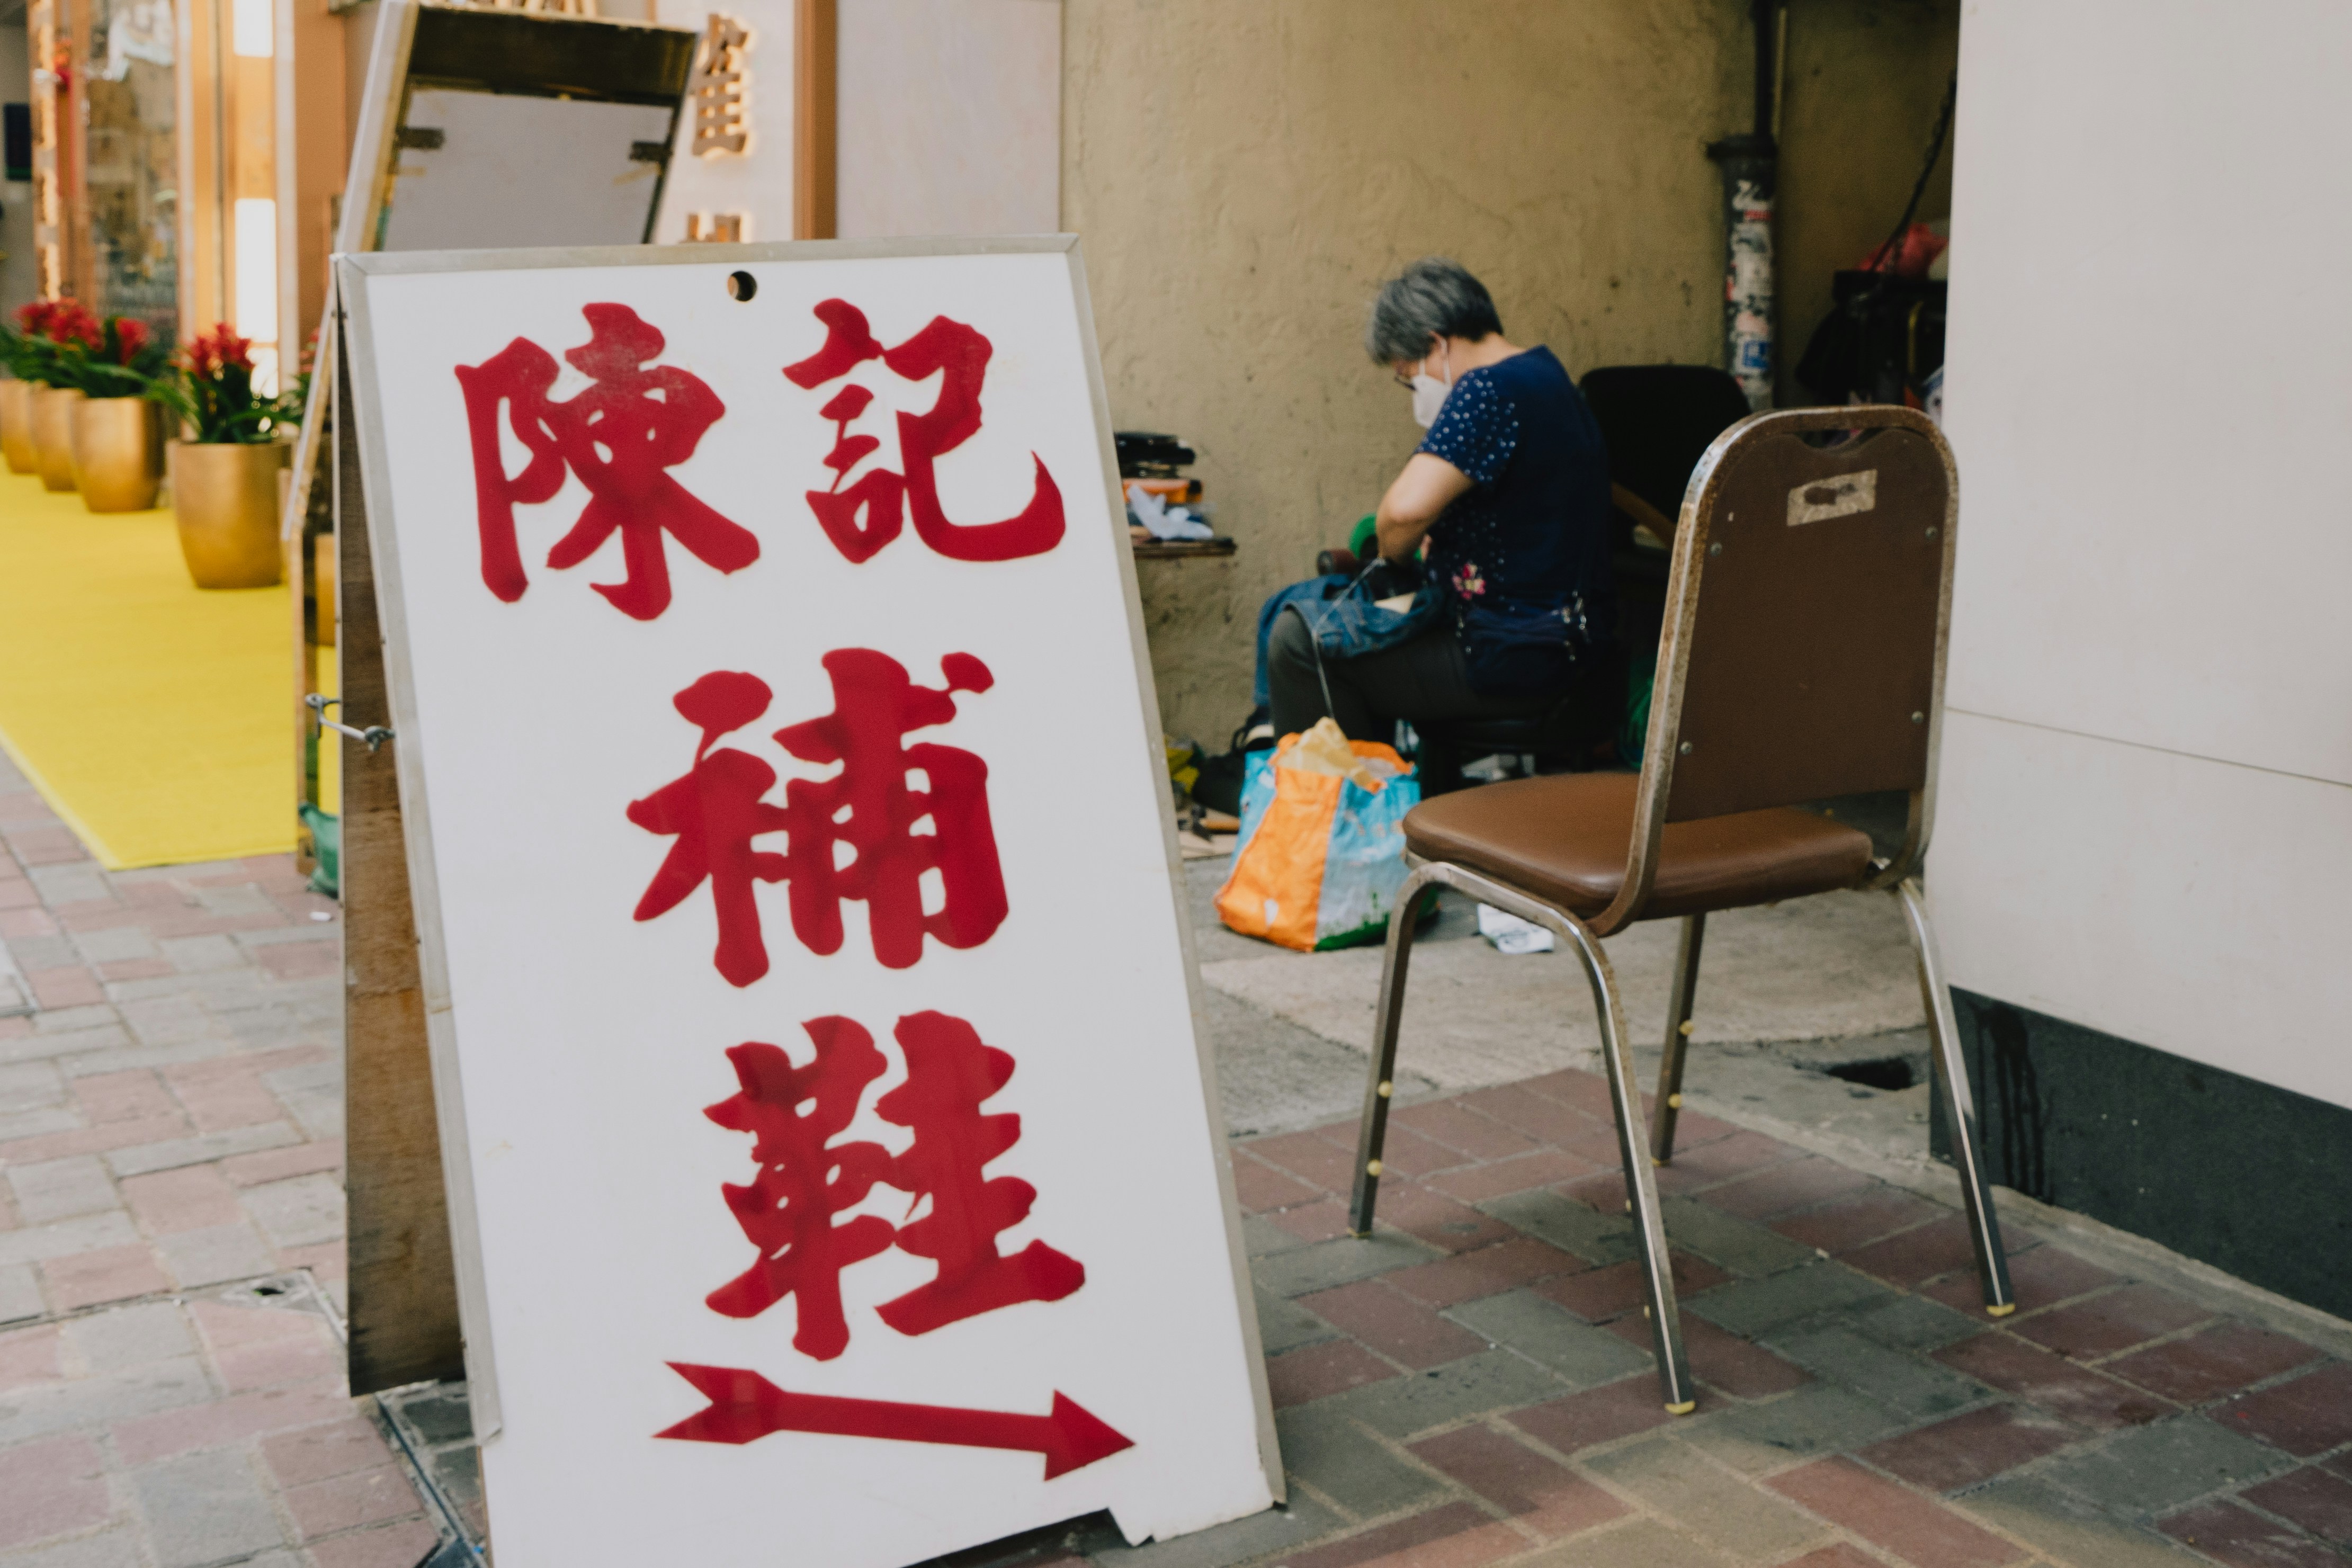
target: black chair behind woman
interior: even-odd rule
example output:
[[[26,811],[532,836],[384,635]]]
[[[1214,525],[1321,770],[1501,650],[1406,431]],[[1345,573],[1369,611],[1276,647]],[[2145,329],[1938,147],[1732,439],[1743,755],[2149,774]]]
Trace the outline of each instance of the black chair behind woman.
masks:
[[[1668,551],[1636,542],[1637,524],[1664,544],[1670,544],[1691,474],[1714,439],[1751,413],[1738,380],[1716,367],[1669,365],[1599,367],[1585,373],[1580,385],[1607,443],[1612,497],[1612,567],[1619,597],[1619,639],[1630,661],[1647,664],[1659,643],[1669,564]]]

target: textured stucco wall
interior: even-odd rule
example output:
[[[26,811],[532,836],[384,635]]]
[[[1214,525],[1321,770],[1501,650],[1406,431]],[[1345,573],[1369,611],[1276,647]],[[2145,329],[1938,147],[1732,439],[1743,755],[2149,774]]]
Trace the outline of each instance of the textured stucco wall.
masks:
[[[1219,528],[1242,541],[1234,560],[1139,563],[1156,674],[1167,727],[1220,747],[1248,706],[1255,611],[1267,591],[1311,571],[1313,554],[1370,509],[1417,438],[1405,398],[1359,347],[1363,309],[1380,281],[1404,261],[1433,251],[1455,256],[1487,281],[1515,341],[1549,344],[1575,376],[1605,363],[1721,362],[1721,185],[1704,144],[1748,123],[1750,59],[1747,6],[1738,0],[1067,0],[1065,12],[1063,224],[1084,238],[1114,418],[1121,427],[1174,431],[1193,442]],[[1879,69],[1870,48],[1847,70],[1834,41],[1850,34],[1895,48],[1914,18],[1951,13],[1951,0],[1806,0],[1843,19],[1800,53],[1806,18],[1791,21],[1791,52],[1831,81]],[[1916,167],[1916,135],[1819,111],[1788,125],[1810,170],[1830,166],[1848,136],[1895,140],[1892,211],[1848,223],[1862,232],[1891,223]],[[1949,49],[1919,114],[1932,120]],[[1879,188],[1860,202],[1874,215],[1890,201]]]

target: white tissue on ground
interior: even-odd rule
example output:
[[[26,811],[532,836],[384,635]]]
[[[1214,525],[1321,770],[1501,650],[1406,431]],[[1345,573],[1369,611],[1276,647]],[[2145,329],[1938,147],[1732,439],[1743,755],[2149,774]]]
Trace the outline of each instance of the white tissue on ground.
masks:
[[[1201,540],[1214,538],[1213,530],[1197,518],[1184,507],[1169,507],[1162,497],[1146,491],[1137,490],[1128,494],[1128,510],[1132,522],[1146,528],[1154,538],[1164,540]]]
[[[1477,924],[1480,934],[1504,954],[1513,956],[1553,951],[1556,937],[1549,928],[1526,921],[1482,903],[1477,907]]]

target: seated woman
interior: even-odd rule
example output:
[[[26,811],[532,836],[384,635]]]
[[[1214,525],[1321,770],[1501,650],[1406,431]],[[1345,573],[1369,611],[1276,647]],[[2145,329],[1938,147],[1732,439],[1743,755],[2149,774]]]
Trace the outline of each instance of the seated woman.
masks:
[[[1376,522],[1381,557],[1392,564],[1409,561],[1426,541],[1425,572],[1443,601],[1432,625],[1398,644],[1347,657],[1318,652],[1308,602],[1276,615],[1265,653],[1271,716],[1276,736],[1304,731],[1328,714],[1350,738],[1386,740],[1395,719],[1415,723],[1541,716],[1557,704],[1594,653],[1614,640],[1615,616],[1608,531],[1609,480],[1603,439],[1582,397],[1549,348],[1522,349],[1507,340],[1488,291],[1459,264],[1435,257],[1414,263],[1380,291],[1366,330],[1367,351],[1412,392],[1414,417],[1429,433],[1380,502]]]

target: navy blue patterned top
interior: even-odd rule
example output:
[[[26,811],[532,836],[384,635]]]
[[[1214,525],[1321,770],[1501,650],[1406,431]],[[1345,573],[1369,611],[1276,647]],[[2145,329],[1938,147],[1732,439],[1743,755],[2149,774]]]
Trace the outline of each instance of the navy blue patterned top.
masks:
[[[1445,589],[1475,687],[1498,695],[1545,689],[1565,681],[1568,667],[1584,649],[1614,640],[1615,613],[1609,538],[1610,482],[1603,438],[1582,396],[1549,349],[1538,347],[1459,376],[1419,450],[1446,461],[1474,482],[1441,516],[1429,532],[1426,562],[1433,579]],[[1559,622],[1557,638],[1531,632],[1548,612]],[[1566,653],[1536,653],[1532,640],[1551,642]]]

